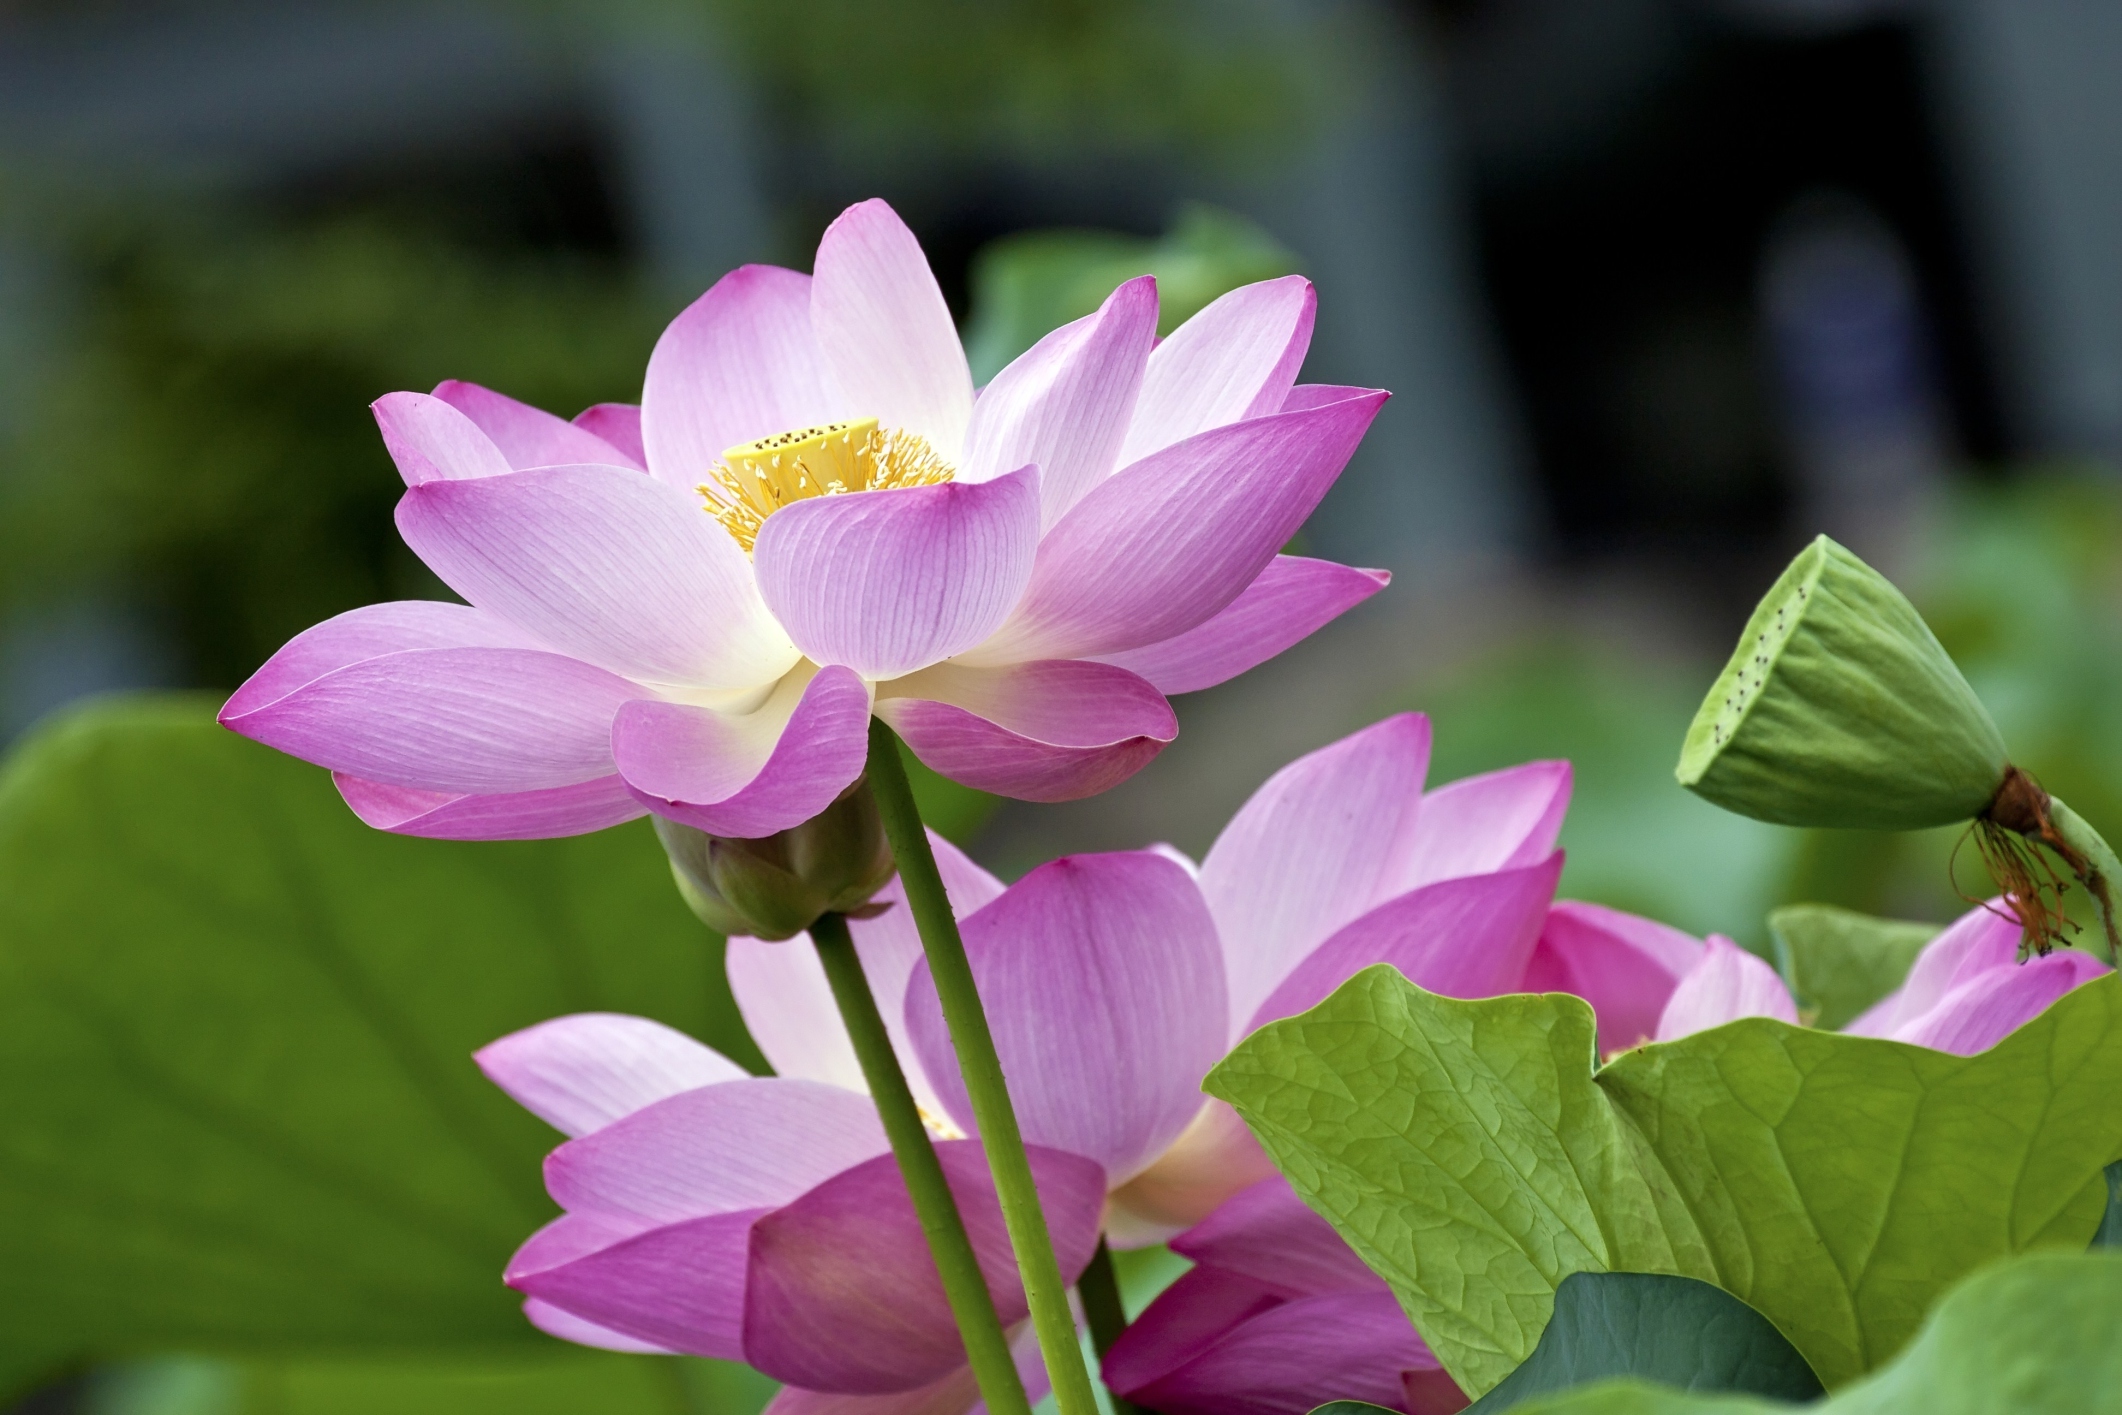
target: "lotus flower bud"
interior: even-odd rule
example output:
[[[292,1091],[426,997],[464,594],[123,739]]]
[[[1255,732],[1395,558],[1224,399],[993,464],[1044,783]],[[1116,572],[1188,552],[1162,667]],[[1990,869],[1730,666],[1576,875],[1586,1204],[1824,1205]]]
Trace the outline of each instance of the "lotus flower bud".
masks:
[[[720,933],[780,941],[804,930],[827,912],[870,918],[889,905],[870,903],[872,896],[891,879],[895,868],[874,798],[864,778],[820,814],[798,826],[760,838],[722,838],[657,816],[654,823],[682,897],[702,921]]]
[[[1979,816],[1997,795],[2008,767],[2004,744],[1988,713],[1916,610],[1895,587],[1845,548],[1822,535],[1795,559],[1757,607],[1736,650],[1690,727],[1676,774],[1681,784],[1735,813],[1786,825],[1900,830],[1942,825]]]

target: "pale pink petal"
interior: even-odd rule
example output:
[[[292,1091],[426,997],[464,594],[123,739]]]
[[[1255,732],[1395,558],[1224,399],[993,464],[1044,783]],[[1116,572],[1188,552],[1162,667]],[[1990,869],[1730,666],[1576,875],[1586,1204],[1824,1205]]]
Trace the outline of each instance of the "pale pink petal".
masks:
[[[535,791],[479,794],[430,791],[370,781],[344,772],[333,772],[333,782],[354,814],[373,828],[424,838],[464,840],[509,840],[554,838],[590,833],[639,818],[648,813],[616,773],[572,785]]]
[[[1705,947],[1700,940],[1668,925],[1593,904],[1565,901],[1556,903],[1549,913],[1521,987],[1526,992],[1571,992],[1590,1003],[1596,1015],[1602,1054],[1634,1046],[1650,1039],[1679,979],[1696,965]]]
[[[1430,722],[1420,714],[1399,714],[1301,758],[1280,770],[1249,799],[1220,835],[1202,865],[1201,884],[1223,940],[1234,1028],[1244,1025],[1294,966],[1335,931],[1367,910],[1401,822],[1419,803],[1430,752]]]
[[[884,201],[875,198],[849,207],[827,228],[818,247],[811,290],[811,324],[826,368],[851,416],[877,416],[884,427],[919,433],[946,460],[958,462],[973,404],[973,386],[965,355],[947,306],[915,236]]]
[[[888,1150],[873,1103],[865,1096],[807,1080],[750,1077],[683,1091],[652,1103],[552,1151],[544,1164],[550,1195],[572,1213],[593,1213],[643,1225],[666,1224],[709,1215],[786,1204],[838,1173]]]
[[[1094,795],[1133,775],[1177,735],[1177,721],[1163,695],[1126,670],[1087,661],[1050,660],[983,669],[944,664],[879,686],[876,710],[926,765],[965,785],[1020,799],[1051,802]]]
[[[1568,761],[1539,761],[1452,782],[1429,790],[1411,819],[1403,821],[1373,899],[1379,901],[1439,880],[1531,864],[1545,859],[1554,849],[1572,792],[1572,770]]]
[[[886,1155],[832,1178],[756,1225],[746,1300],[745,1356],[760,1371],[807,1389],[882,1394],[939,1379],[964,1363],[964,1353],[923,1235],[894,1160]],[[1003,1324],[1021,1321],[1027,1309],[985,1156],[975,1142],[956,1140],[935,1147]],[[1098,1166],[1078,1156],[1033,1146],[1027,1152],[1064,1280],[1073,1281],[1087,1263],[1095,1246],[1105,1187]]]
[[[2038,1015],[2067,992],[2110,971],[2107,965],[2081,951],[2065,949],[2003,968],[1983,971],[1957,985],[1927,1011],[1904,1021],[1889,1034],[1893,1039],[1960,1055],[1971,1055],[1987,1049]]]
[[[483,431],[514,469],[570,464],[612,464],[640,469],[637,462],[590,430],[476,384],[458,380],[446,380],[435,388],[432,395],[461,411]]]
[[[1191,876],[1170,861],[1147,851],[1067,857],[1036,868],[962,924],[966,947],[1026,1141],[1092,1158],[1116,1185],[1138,1174],[1184,1131],[1201,1105],[1201,1080],[1226,1051],[1222,968],[1214,924]],[[916,967],[905,1001],[910,1036],[949,1113],[969,1132],[976,1129],[931,975],[924,962]]]
[[[1278,1176],[1243,1189],[1197,1225],[1172,1240],[1171,1249],[1203,1266],[1239,1273],[1285,1299],[1334,1291],[1385,1288],[1385,1282],[1366,1266],[1329,1223],[1299,1199],[1287,1180]]]
[[[1700,960],[1677,984],[1660,1017],[1653,1039],[1670,1041],[1741,1018],[1766,1017],[1794,1024],[1798,1021],[1796,1005],[1782,981],[1767,963],[1719,935],[1710,935]]]
[[[498,617],[465,605],[432,601],[399,601],[356,608],[310,627],[283,646],[230,697],[219,713],[224,726],[333,671],[388,654],[412,650],[456,648],[538,648],[542,645]]]
[[[807,676],[801,669],[786,676],[760,707],[742,714],[676,703],[636,700],[620,710],[612,724],[612,753],[620,772],[637,798],[658,814],[719,836],[758,837],[797,825],[828,807],[861,773],[866,757],[871,691],[853,671],[834,666]]]
[[[752,1230],[768,1210],[752,1208],[652,1227],[597,1243],[594,1229],[579,1238],[564,1231],[583,1226],[583,1216],[569,1214],[533,1238],[513,1259],[505,1275],[508,1285],[583,1325],[650,1347],[725,1360],[744,1360],[745,1301]]]
[[[1108,1240],[1118,1249],[1138,1248],[1168,1241],[1178,1233],[1206,1218],[1236,1193],[1279,1173],[1252,1133],[1231,1107],[1219,1100],[1207,1100],[1185,1131],[1151,1166],[1112,1193],[1107,1223]]]
[[[620,468],[568,465],[465,481],[433,481],[409,489],[398,505],[397,524],[408,545],[457,593],[563,652],[641,681],[735,691],[772,682],[798,657],[760,599],[749,561],[727,532],[705,512],[701,499]]]
[[[987,663],[1113,654],[1166,640],[1199,626],[1237,599],[1273,560],[1336,479],[1387,395],[1376,393],[1319,409],[1262,417],[1198,434],[1125,468],[1093,488],[1043,539],[1023,601],[1001,630],[968,659]]]
[[[728,939],[726,967],[732,991],[751,1036],[779,1075],[819,1080],[856,1090],[867,1089],[815,950],[807,935],[774,944],[743,936]],[[904,1002],[909,979],[922,956],[922,944],[896,877],[874,899],[889,906],[876,917],[848,921],[868,981],[918,1103],[940,1116],[944,1112],[905,1033]],[[954,912],[964,918],[1001,893],[1004,886],[933,830],[928,835]]]
[[[747,1077],[742,1067],[704,1044],[652,1019],[612,1013],[582,1013],[553,1019],[503,1037],[474,1053],[474,1059],[488,1078],[524,1107],[572,1138],[588,1134],[656,1101],[694,1088]]]
[[[574,424],[602,440],[623,454],[631,464],[645,468],[647,464],[641,429],[641,410],[638,404],[612,403],[599,403],[585,409],[572,420]]]
[[[507,793],[566,787],[611,773],[610,727],[621,706],[642,690],[611,673],[562,655],[522,649],[463,648],[414,650],[371,658],[326,674],[254,710],[221,718],[230,729],[308,761],[367,780],[443,793]]]
[[[1300,384],[1291,387],[1281,404],[1279,411],[1290,412],[1323,406],[1363,394],[1369,390],[1354,386],[1319,384]]]
[[[973,408],[961,478],[981,481],[1030,463],[1040,469],[1042,501],[1041,530],[1051,527],[1091,488],[1114,471],[1156,332],[1157,296],[1154,278],[1143,276],[1119,285],[1098,312],[1052,332],[1004,369],[981,392]]]
[[[439,398],[412,392],[391,392],[370,405],[386,445],[408,487],[440,480],[478,478],[505,474],[513,469],[504,454],[472,420]]]
[[[1843,1028],[1850,1035],[1888,1036],[1934,1009],[1950,991],[1982,973],[2015,966],[2024,931],[2006,899],[1995,898],[1968,911],[1921,949],[1901,986]]]
[[[1097,658],[1136,673],[1168,695],[1195,691],[1217,685],[1282,652],[1390,584],[1390,572],[1352,568],[1331,562],[1278,554],[1233,602],[1196,627],[1163,641]]]
[[[1426,990],[1453,997],[1479,998],[1516,990],[1541,931],[1563,863],[1560,851],[1541,864],[1442,881],[1399,896],[1346,925],[1302,959],[1253,1015],[1252,1028],[1315,1006],[1362,968],[1381,963],[1391,965]]]
[[[1036,469],[1028,468],[991,480],[816,497],[797,501],[766,519],[753,555],[759,587],[767,605],[802,652],[816,663],[847,665],[871,680],[895,678],[950,657],[988,638],[1016,605],[1030,577],[1039,531],[1039,479]]]
[[[1242,286],[1209,304],[1158,345],[1149,360],[1135,416],[1119,459],[1123,466],[1202,431],[1281,410],[1309,346],[1317,300],[1310,282],[1297,275]]]
[[[810,276],[772,266],[749,265],[733,270],[671,322],[652,351],[645,378],[639,429],[648,467],[660,481],[688,491],[704,483],[729,447],[848,416],[830,389],[810,321]]]
[[[581,1345],[633,1354],[675,1354],[667,1348],[633,1338],[586,1321],[537,1298],[527,1298],[523,1305],[524,1315],[534,1326],[555,1338]]]

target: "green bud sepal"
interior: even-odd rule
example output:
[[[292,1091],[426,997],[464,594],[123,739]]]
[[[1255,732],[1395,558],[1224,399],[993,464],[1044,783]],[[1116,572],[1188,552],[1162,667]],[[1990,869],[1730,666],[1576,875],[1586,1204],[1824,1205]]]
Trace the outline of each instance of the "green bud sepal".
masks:
[[[895,868],[878,809],[865,777],[817,816],[791,829],[760,838],[719,837],[661,817],[653,819],[681,895],[696,915],[716,932],[779,941],[803,932],[828,911],[857,918],[873,917],[891,906],[871,899],[893,876]]]

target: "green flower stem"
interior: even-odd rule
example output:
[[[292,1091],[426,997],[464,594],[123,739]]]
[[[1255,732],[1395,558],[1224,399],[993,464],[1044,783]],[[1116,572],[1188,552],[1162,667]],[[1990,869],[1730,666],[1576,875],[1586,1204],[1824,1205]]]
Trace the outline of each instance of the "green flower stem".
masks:
[[[867,772],[939,997],[1022,1278],[1030,1312],[1061,1415],[1098,1415],[1097,1405],[1019,1127],[964,945],[911,791],[896,734],[882,720],[872,718]]]
[[[2113,896],[2115,890],[2122,889],[2122,864],[2104,839],[2059,798],[2049,797],[2048,808],[2050,821],[2056,833],[2080,858],[2072,862],[2091,897],[2106,938],[2109,962],[2122,962],[2122,938],[2118,938],[2117,901]]]
[[[1108,1244],[1101,1238],[1090,1263],[1078,1281],[1077,1289],[1097,1353],[1101,1360],[1107,1357],[1128,1323]],[[1137,1415],[1137,1406],[1108,1391],[1115,1415]]]
[[[810,933],[855,1052],[912,1199],[984,1401],[996,1415],[1031,1415],[1028,1399],[972,1245],[867,980],[844,916],[828,912],[811,925]]]

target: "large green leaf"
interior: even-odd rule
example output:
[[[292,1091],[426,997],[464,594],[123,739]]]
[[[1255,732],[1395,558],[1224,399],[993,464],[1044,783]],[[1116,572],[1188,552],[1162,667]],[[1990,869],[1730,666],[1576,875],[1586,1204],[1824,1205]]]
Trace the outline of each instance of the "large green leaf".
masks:
[[[1770,1318],[1832,1388],[1880,1364],[1909,1340],[1928,1305],[1956,1278],[1997,1257],[2044,1245],[2084,1246],[2101,1220],[2108,1190],[2100,1169],[2122,1153],[2122,982],[2110,976],[2076,990],[1991,1051],[1967,1058],[1753,1018],[1626,1054],[1594,1075],[1594,1017],[1581,1000],[1561,994],[1464,1001],[1429,995],[1387,967],[1362,972],[1314,1010],[1256,1032],[1210,1075],[1207,1089],[1238,1107],[1301,1194],[1392,1284],[1415,1323],[1464,1389],[1484,1394],[1532,1353],[1562,1278],[1575,1271],[1671,1272],[1715,1282]]]
[[[1822,1402],[1801,1407],[1773,1401],[1689,1393],[1633,1381],[1609,1382],[1519,1407],[1519,1415],[1789,1415],[1801,1409],[1811,1415],[2122,1415],[2122,1343],[2114,1339],[2115,1312],[2122,1309],[2122,1256],[2038,1255],[2006,1262],[1972,1277],[1945,1297],[1912,1342],[1889,1365]]]
[[[21,747],[0,782],[0,1239],[0,1349],[61,1358],[169,1350],[339,1353],[553,1349],[522,1318],[498,1276],[511,1250],[551,1214],[538,1165],[558,1137],[486,1084],[468,1057],[483,1042],[556,1013],[599,1008],[655,1015],[757,1065],[722,979],[719,945],[681,905],[645,824],[567,841],[452,845],[371,832],[343,808],[324,773],[227,734],[202,700],[152,699],[111,703],[64,718]]]
[[[1815,1026],[1838,1030],[1901,985],[1921,948],[1939,933],[1935,925],[1879,918],[1827,904],[1796,904],[1771,911],[1768,923],[1778,969]]]
[[[1597,1380],[1626,1376],[1678,1389],[1739,1392],[1796,1400],[1814,1399],[1823,1393],[1819,1379],[1772,1323],[1729,1293],[1707,1282],[1669,1274],[1576,1272],[1557,1288],[1554,1313],[1531,1356],[1472,1406],[1470,1415],[1489,1415]]]

